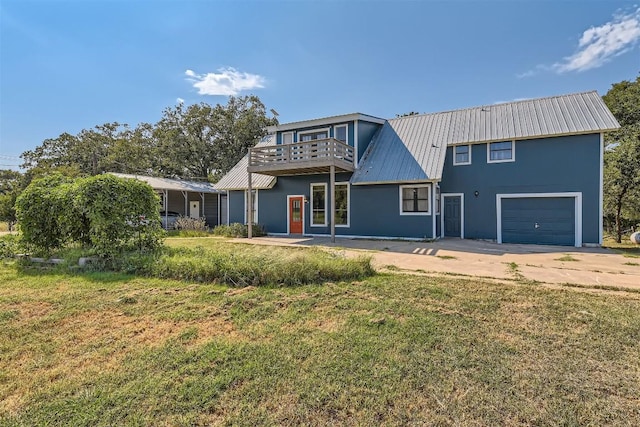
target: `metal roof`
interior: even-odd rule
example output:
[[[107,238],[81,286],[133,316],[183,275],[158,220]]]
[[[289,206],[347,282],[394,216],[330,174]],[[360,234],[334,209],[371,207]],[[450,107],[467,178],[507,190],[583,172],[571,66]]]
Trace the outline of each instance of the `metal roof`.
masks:
[[[248,171],[247,173],[249,155],[247,154],[226,174],[214,185],[214,188],[221,190],[243,190],[248,188]],[[272,188],[275,184],[276,178],[271,176],[254,173],[252,175],[252,188],[257,189],[267,189]],[[264,146],[275,145],[275,135],[271,134],[264,137],[256,146]]]
[[[174,179],[154,177],[110,172],[112,175],[123,178],[137,179],[148,183],[152,188],[160,190],[166,190],[185,191],[205,193],[219,193],[223,192],[214,188],[212,184],[206,182],[190,181]]]
[[[543,137],[601,132],[617,129],[619,125],[598,94],[593,91],[588,92],[498,104],[445,112],[403,117],[390,120],[373,139],[351,180],[352,184],[437,180],[441,179],[447,145],[478,143],[493,141],[529,139]]]
[[[267,128],[270,133],[274,133],[278,131],[297,130],[303,128],[335,124],[339,124],[344,122],[358,120],[371,122],[381,124],[387,121],[384,119],[360,113],[351,113],[349,114],[339,115],[309,120],[295,122],[285,123]]]

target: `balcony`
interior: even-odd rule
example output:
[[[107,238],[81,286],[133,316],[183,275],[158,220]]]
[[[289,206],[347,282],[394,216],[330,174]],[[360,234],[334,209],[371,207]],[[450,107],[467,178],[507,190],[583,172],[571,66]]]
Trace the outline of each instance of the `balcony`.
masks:
[[[335,166],[335,172],[352,172],[354,168],[354,148],[333,138],[328,138],[290,144],[254,147],[249,150],[249,161],[248,172],[275,176],[328,173],[331,166]]]

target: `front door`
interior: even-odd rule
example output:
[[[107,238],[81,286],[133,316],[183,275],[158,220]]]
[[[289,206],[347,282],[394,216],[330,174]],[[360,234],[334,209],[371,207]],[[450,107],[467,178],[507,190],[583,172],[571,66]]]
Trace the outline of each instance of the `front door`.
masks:
[[[200,202],[198,201],[190,201],[190,205],[189,216],[196,219],[200,218]]]
[[[444,196],[444,237],[461,237],[461,196]]]
[[[303,234],[303,196],[297,197],[289,197],[289,234]]]

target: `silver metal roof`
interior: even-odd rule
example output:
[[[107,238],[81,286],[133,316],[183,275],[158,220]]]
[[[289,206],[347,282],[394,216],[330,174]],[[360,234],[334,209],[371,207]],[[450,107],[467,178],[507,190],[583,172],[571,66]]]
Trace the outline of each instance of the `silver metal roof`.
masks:
[[[351,113],[349,114],[339,115],[309,120],[294,122],[280,124],[275,126],[271,126],[267,128],[269,133],[274,133],[278,131],[297,130],[302,128],[327,125],[338,124],[348,121],[361,120],[381,124],[387,120],[380,118],[360,113]]]
[[[213,186],[219,190],[243,190],[248,188],[248,153],[226,174]],[[254,173],[252,175],[252,188],[257,189],[266,189],[271,188],[275,185],[276,177]],[[264,146],[275,145],[275,135],[271,134],[264,137],[256,146]]]
[[[447,145],[478,143],[505,140],[514,140],[609,131],[620,126],[596,91],[498,104],[445,112],[411,116],[389,120],[371,143],[351,181],[354,184],[435,180],[441,179]]]
[[[214,188],[212,184],[206,182],[190,181],[174,179],[154,177],[138,175],[115,173],[111,172],[110,174],[123,178],[137,179],[148,183],[152,188],[160,190],[166,190],[185,191],[207,193],[221,193],[223,192]]]

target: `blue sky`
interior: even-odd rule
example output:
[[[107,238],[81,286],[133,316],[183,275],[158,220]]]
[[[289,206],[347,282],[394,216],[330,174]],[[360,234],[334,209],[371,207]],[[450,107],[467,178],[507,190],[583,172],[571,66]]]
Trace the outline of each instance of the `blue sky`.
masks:
[[[431,112],[595,89],[602,95],[616,82],[635,79],[640,69],[640,2],[583,0],[443,1],[177,1],[111,0],[59,1],[1,0],[0,5],[0,168],[21,163],[17,155],[65,132],[75,133],[102,123],[116,121],[134,126],[141,122],[157,122],[164,108],[180,103],[225,103],[228,94],[256,94],[286,122],[357,112],[388,118],[410,111]]]

